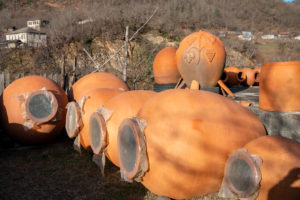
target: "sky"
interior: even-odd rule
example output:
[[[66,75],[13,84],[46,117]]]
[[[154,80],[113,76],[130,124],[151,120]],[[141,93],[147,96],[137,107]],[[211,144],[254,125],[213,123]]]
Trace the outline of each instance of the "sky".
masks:
[[[293,2],[295,0],[283,0],[286,2]]]

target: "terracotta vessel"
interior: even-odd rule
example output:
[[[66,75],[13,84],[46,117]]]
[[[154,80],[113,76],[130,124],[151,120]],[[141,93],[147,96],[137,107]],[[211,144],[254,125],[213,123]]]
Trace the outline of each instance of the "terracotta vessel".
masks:
[[[1,114],[1,120],[2,126],[7,134],[18,142],[25,144],[38,144],[50,141],[57,136],[64,127],[65,119],[65,107],[68,101],[66,94],[56,83],[49,79],[41,76],[26,76],[28,77],[21,78],[11,83],[2,93],[0,102]]]
[[[265,130],[263,125],[255,115],[250,111],[236,103],[220,95],[209,92],[198,90],[185,90],[175,89],[162,92],[155,95],[145,103],[139,112],[136,118],[125,119],[120,126],[118,137],[118,147],[120,166],[121,172],[126,179],[133,179],[137,180],[141,179],[141,183],[152,192],[160,196],[164,196],[177,199],[189,198],[218,191],[221,184],[224,172],[224,166],[229,154],[234,150],[240,148],[253,139],[265,135]]]
[[[267,63],[263,64],[261,71],[260,79],[259,100],[259,108],[263,110],[271,111],[286,112],[296,112],[300,111],[300,61],[295,61],[291,62],[283,62]]]
[[[224,67],[226,55],[224,46],[220,39],[213,35],[207,32],[201,31],[190,34],[184,39],[182,41],[176,53],[177,66],[179,71],[181,75],[188,87],[189,87],[193,79],[199,82],[201,88],[206,88],[216,86],[217,82],[221,77]]]
[[[105,114],[97,112],[93,113],[90,119],[90,131],[91,145],[92,149],[95,154],[99,154],[106,147],[105,153],[109,160],[113,162],[117,166],[119,166],[118,154],[117,149],[117,144],[118,128],[122,121],[126,118],[135,117],[137,113],[144,103],[149,99],[156,93],[152,91],[140,90],[131,91],[125,92],[113,98],[104,104],[104,108],[109,112],[112,112],[110,117],[109,117],[104,124]],[[94,128],[96,127],[100,127],[100,129]]]
[[[256,68],[254,69],[255,73],[255,81],[254,85],[257,86],[259,86],[260,78],[261,68]]]
[[[256,75],[256,71],[250,68],[244,68],[240,71],[242,72],[241,79],[245,80],[242,83],[242,85],[246,86],[250,86],[250,87],[254,85],[256,80],[255,75]]]
[[[129,89],[125,83],[120,79],[116,76],[112,74],[103,72],[95,72],[97,73],[92,73],[85,76],[80,79],[75,83],[73,85],[71,89],[71,100],[79,101],[82,97],[87,91],[88,90],[100,88],[120,89],[124,91],[130,90]]]
[[[92,113],[97,111],[98,108],[112,98],[117,95],[121,94],[123,92],[118,89],[112,89],[102,88],[98,89],[89,90],[84,94],[85,98],[82,103],[78,103],[74,102],[68,104],[68,108],[66,118],[66,130],[69,137],[73,138],[80,134],[80,143],[83,148],[89,151],[91,146],[90,142],[89,129],[89,119]]]
[[[244,81],[244,77],[243,79],[241,70],[235,67],[228,67],[224,69],[225,75],[226,73],[226,78],[223,78],[227,80],[224,80],[224,82],[228,87],[230,87],[238,85]]]
[[[240,150],[233,153],[227,162],[223,184],[226,184],[228,191],[236,197],[246,197],[257,196],[257,200],[281,200],[285,199],[292,200],[298,200],[300,193],[300,143],[280,136],[264,136],[250,142],[245,146],[245,150]]]
[[[167,47],[158,52],[154,59],[153,66],[153,72],[155,80],[156,83],[161,84],[177,83],[180,77],[179,70],[178,72],[176,61],[176,52],[177,48],[173,47]]]

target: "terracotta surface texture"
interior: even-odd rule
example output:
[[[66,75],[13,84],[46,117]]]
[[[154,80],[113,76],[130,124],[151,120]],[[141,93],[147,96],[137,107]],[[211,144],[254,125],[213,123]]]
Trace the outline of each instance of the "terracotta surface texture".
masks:
[[[240,71],[242,72],[241,79],[245,80],[242,83],[242,85],[247,86],[252,86],[254,85],[256,80],[255,76],[256,74],[256,70],[254,70],[250,68],[244,68]]]
[[[292,62],[283,62],[267,63],[263,64],[261,71],[260,77],[259,104],[259,108],[263,110],[271,111],[286,112],[300,112],[300,61],[294,61]]]
[[[83,77],[73,84],[72,88],[71,89],[71,100],[79,101],[84,94],[89,90],[99,88],[122,89],[121,90],[125,91],[129,90],[128,86],[119,78],[116,76],[112,74],[104,72],[95,72],[97,73],[92,73],[87,75]]]
[[[146,147],[148,166],[148,170],[142,178],[141,183],[152,192],[160,196],[164,196],[177,199],[189,198],[218,191],[221,185],[224,172],[225,163],[230,153],[234,150],[242,147],[250,141],[266,134],[263,124],[260,121],[253,113],[240,105],[220,95],[209,92],[197,90],[185,90],[175,89],[162,92],[157,94],[146,102],[138,113],[137,118],[145,122],[146,126],[143,132],[146,143]],[[119,137],[124,133],[119,132]],[[138,155],[137,160],[141,160]],[[120,171],[124,171],[123,166]]]
[[[262,160],[262,164],[260,167],[262,178],[257,199],[260,200],[281,200],[285,199],[292,200],[298,200],[300,196],[300,143],[289,139],[284,138],[280,136],[264,136],[252,141],[248,143],[245,147],[249,153],[259,156]]]
[[[230,87],[238,85],[245,80],[243,78],[242,80],[241,74],[242,74],[240,69],[239,69],[235,67],[228,67],[224,69],[224,71],[226,74],[226,81],[224,81],[225,84]]]
[[[122,91],[118,89],[109,89],[102,88],[98,89],[90,90],[85,94],[84,95],[88,97],[84,103],[82,107],[81,117],[83,125],[80,131],[80,142],[83,148],[87,150],[91,149],[90,137],[89,132],[89,120],[92,113],[97,111],[98,108],[103,105],[112,98],[122,93]]]
[[[178,49],[177,48],[176,56],[177,66],[180,73],[189,88],[192,80],[197,80],[199,83],[201,88],[212,87],[216,85],[218,80],[220,79],[223,72],[226,56],[225,49],[223,44],[221,40],[215,36],[207,32],[201,31],[190,34],[182,40]]]
[[[155,80],[156,83],[161,84],[177,83],[180,77],[180,74],[177,68],[176,59],[176,52],[177,48],[173,47],[167,47],[158,52],[154,59],[153,64],[153,72]]]
[[[147,100],[154,96],[156,93],[152,91],[140,90],[131,91],[125,92],[113,98],[104,104],[104,108],[112,111],[112,115],[106,122],[106,131],[107,129],[106,137],[106,141],[107,147],[105,153],[108,158],[112,162],[117,166],[119,166],[119,162],[117,148],[117,139],[119,126],[124,119],[127,118],[135,117],[139,110]]]
[[[65,122],[65,116],[66,112],[65,108],[68,101],[67,97],[65,93],[56,83],[49,79],[41,76],[28,76],[14,81],[4,90],[1,96],[0,102],[1,114],[1,122],[6,134],[7,134],[14,139],[19,142],[25,144],[38,144],[50,141],[54,138],[60,133],[64,126]],[[27,94],[24,96],[31,96],[39,90],[39,93],[43,87],[46,93],[50,92],[54,97],[54,103],[57,105],[52,104],[58,109],[55,113],[51,114],[51,119],[47,119],[44,123],[39,123],[39,125],[35,125],[31,128],[29,130],[25,130],[24,123],[25,125],[25,120],[23,117],[24,107],[22,107],[22,102],[17,97],[23,94]],[[28,103],[24,103],[25,109],[28,112]]]

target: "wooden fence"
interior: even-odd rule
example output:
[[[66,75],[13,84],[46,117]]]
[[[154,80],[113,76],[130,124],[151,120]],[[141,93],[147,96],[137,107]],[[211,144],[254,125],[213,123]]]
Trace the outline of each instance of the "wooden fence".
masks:
[[[52,74],[48,74],[44,73],[46,74],[34,74],[46,77],[54,81],[55,82],[67,92],[68,92],[72,85],[75,81],[75,76],[73,75],[71,76],[63,74],[56,73]],[[13,76],[9,73],[0,73],[0,94],[2,94],[3,90],[13,81],[23,77],[26,76],[33,75],[31,74],[27,74],[21,73]]]

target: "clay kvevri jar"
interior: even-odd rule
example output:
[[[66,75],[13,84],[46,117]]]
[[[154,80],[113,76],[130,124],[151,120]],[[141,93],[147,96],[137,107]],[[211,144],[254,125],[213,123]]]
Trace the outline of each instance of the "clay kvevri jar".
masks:
[[[56,83],[49,79],[41,76],[28,76],[14,81],[3,91],[0,102],[1,114],[1,122],[3,127],[8,135],[17,141],[24,144],[38,144],[50,141],[57,136],[64,127],[65,119],[65,107],[68,101],[66,94]]]
[[[260,77],[259,102],[259,108],[263,110],[271,111],[286,112],[300,112],[300,61],[293,61],[291,62],[281,62],[267,63],[263,64],[261,71]]]
[[[161,84],[177,83],[180,77],[179,70],[178,72],[176,61],[176,50],[178,50],[174,47],[167,47],[158,52],[154,59],[153,66],[153,72],[155,80],[156,83]]]
[[[97,111],[98,108],[106,102],[115,96],[121,94],[123,91],[119,89],[112,89],[102,88],[98,89],[88,90],[84,95],[86,98],[81,107],[78,103],[74,102],[69,103],[66,118],[66,130],[69,137],[73,138],[80,134],[80,143],[83,148],[90,151],[90,147],[89,124],[89,119],[92,113]]]
[[[244,81],[244,80],[241,75],[242,75],[242,74],[241,70],[235,67],[228,67],[224,69],[224,71],[227,77],[225,82],[224,83],[228,86],[230,87],[238,85],[242,82]]]
[[[253,113],[240,105],[220,95],[209,92],[198,90],[185,90],[175,89],[162,92],[157,94],[150,99],[143,105],[136,118],[125,119],[120,126],[118,137],[118,149],[121,173],[125,179],[141,179],[141,183],[152,192],[160,196],[164,196],[177,199],[189,198],[218,191],[221,184],[224,171],[224,166],[229,154],[234,150],[240,148],[250,141],[266,134],[263,124],[259,120]]]
[[[129,90],[127,86],[121,79],[114,75],[109,73],[101,72],[95,72],[97,73],[92,73],[87,75],[83,77],[73,84],[72,89],[71,87],[71,92],[70,97],[71,95],[71,100],[79,101],[82,97],[87,91],[88,90],[100,88],[104,88],[117,89],[121,88],[125,91]]]
[[[244,68],[240,71],[242,72],[241,79],[245,80],[242,83],[242,85],[247,86],[253,86],[256,80],[255,78],[256,72],[256,71],[250,68]]]
[[[236,197],[247,197],[254,196],[258,193],[257,200],[281,200],[285,199],[292,200],[298,200],[300,196],[300,177],[299,179],[300,171],[300,143],[280,136],[264,136],[249,142],[244,148],[244,150],[239,150],[231,154],[227,162],[223,184],[225,183],[228,190],[230,192]]]
[[[181,75],[188,87],[189,87],[193,79],[199,82],[201,88],[214,87],[220,79],[223,72],[226,56],[225,49],[223,44],[221,40],[215,36],[207,32],[201,31],[191,34],[182,40],[178,49],[176,53],[177,66],[179,71]]]
[[[104,116],[100,113],[96,112],[91,116],[90,121],[90,130],[89,130],[91,141],[91,146],[94,153],[97,154],[101,153],[102,148],[103,149],[106,147],[105,155],[117,166],[119,166],[118,154],[117,149],[117,144],[118,128],[122,121],[126,118],[135,117],[142,105],[156,93],[152,91],[140,90],[131,91],[125,92],[113,98],[104,104],[104,108],[112,112],[110,116],[104,124]],[[101,127],[97,128],[94,127]]]

